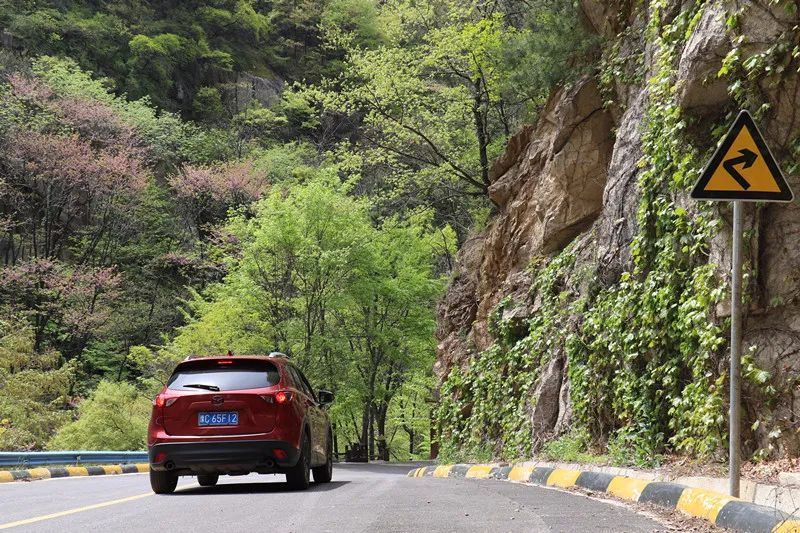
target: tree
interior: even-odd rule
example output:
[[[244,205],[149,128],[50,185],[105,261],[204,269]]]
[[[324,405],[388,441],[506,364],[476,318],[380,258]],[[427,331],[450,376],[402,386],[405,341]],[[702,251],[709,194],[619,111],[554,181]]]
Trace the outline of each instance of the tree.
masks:
[[[573,6],[568,0],[546,0],[532,3],[525,0],[491,1],[429,0],[425,2],[390,1],[381,3],[377,17],[381,23],[383,40],[376,45],[359,36],[364,31],[338,24],[326,29],[327,45],[345,51],[340,75],[328,78],[307,91],[308,97],[319,102],[331,130],[347,132],[341,151],[352,161],[352,151],[362,158],[353,168],[361,174],[361,187],[370,193],[383,213],[391,214],[423,206],[436,210],[438,225],[450,224],[464,238],[487,206],[492,164],[505,147],[506,140],[526,121],[533,120],[554,84],[568,82],[584,63],[574,60],[589,49]]]
[[[61,262],[44,259],[21,263],[12,268],[0,270],[0,295],[5,303],[4,309],[29,319],[33,327],[34,339],[34,350],[38,352],[53,346],[59,346],[71,357],[77,356],[92,338],[98,334],[101,327],[108,321],[111,303],[116,295],[119,279],[113,269],[73,269]]]
[[[435,347],[433,337],[435,322],[431,309],[443,286],[433,273],[434,245],[435,234],[430,231],[429,221],[422,217],[403,222],[394,219],[387,221],[371,239],[367,259],[358,271],[349,294],[350,300],[348,305],[334,311],[346,333],[351,351],[358,354],[355,364],[363,400],[361,443],[370,445],[370,455],[385,460],[389,459],[387,424],[389,408],[395,395],[415,369],[431,367]],[[377,454],[372,447],[377,443]]]
[[[388,433],[393,420],[388,416],[392,401],[412,371],[430,366],[433,359],[433,303],[444,285],[433,270],[439,236],[432,231],[429,218],[417,215],[404,222],[394,218],[377,227],[370,221],[366,202],[344,195],[325,172],[306,185],[295,185],[291,190],[275,191],[257,204],[253,218],[242,215],[232,220],[227,229],[240,247],[228,265],[229,272],[223,284],[210,288],[206,298],[192,302],[193,319],[166,349],[181,355],[189,353],[219,353],[228,349],[253,350],[261,353],[277,349],[288,353],[315,382],[334,391],[343,403],[334,408],[336,426],[366,446],[370,444],[376,457],[389,458]]]
[[[501,81],[505,74],[503,52],[514,32],[498,14],[484,19],[474,7],[449,6],[447,11],[434,2],[413,6],[397,1],[384,4],[385,18],[394,23],[385,33],[392,36],[387,45],[372,49],[357,45],[358,41],[338,33],[329,33],[329,38],[347,50],[343,75],[323,83],[320,97],[327,112],[342,114],[363,123],[358,136],[365,151],[365,165],[386,167],[397,179],[389,181],[400,193],[430,199],[441,198],[436,190],[444,190],[447,195],[487,197],[490,166],[515,124]]]

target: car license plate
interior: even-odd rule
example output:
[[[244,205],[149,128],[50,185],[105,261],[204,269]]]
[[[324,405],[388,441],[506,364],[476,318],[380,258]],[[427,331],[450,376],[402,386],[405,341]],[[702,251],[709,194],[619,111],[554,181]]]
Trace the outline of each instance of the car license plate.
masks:
[[[198,415],[198,426],[233,426],[238,425],[238,419],[239,417],[238,412],[200,412]]]

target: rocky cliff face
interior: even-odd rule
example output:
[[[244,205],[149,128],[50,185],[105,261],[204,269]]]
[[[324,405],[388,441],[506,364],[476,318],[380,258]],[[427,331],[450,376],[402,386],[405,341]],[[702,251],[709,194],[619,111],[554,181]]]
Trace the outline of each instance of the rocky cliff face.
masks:
[[[657,105],[647,83],[659,67],[653,45],[645,27],[651,24],[652,8],[638,9],[622,4],[583,0],[583,11],[592,28],[605,39],[621,67],[600,87],[595,76],[553,93],[535,126],[526,127],[510,140],[507,152],[494,163],[490,196],[499,208],[487,230],[463,245],[453,281],[439,308],[437,375],[443,380],[452,372],[464,372],[470,362],[495,341],[489,331],[489,315],[503,299],[510,298],[513,304],[503,306],[502,317],[521,337],[540,304],[530,290],[535,272],[529,266],[554,257],[570,244],[576,257],[572,271],[592,271],[591,284],[575,279],[574,291],[582,297],[617,283],[622,273],[633,271],[631,244],[637,232],[637,214],[642,198],[638,185],[647,164],[640,165],[647,107]],[[800,81],[796,60],[775,57],[778,42],[790,49],[795,46],[798,18],[792,5],[746,2],[705,2],[692,16],[689,35],[672,64],[673,102],[687,127],[686,136],[703,159],[710,153],[715,141],[709,134],[711,124],[725,124],[740,105],[761,112],[760,126],[795,191],[800,193],[800,180],[794,175],[797,139],[800,134]],[[754,364],[769,373],[776,392],[767,399],[745,385],[747,428],[758,419],[763,423],[748,436],[749,452],[759,448],[780,453],[797,453],[800,442],[800,389],[795,385],[800,372],[800,261],[800,211],[795,204],[748,205],[749,307],[745,322],[744,347],[754,346]],[[532,384],[527,402],[534,442],[543,440],[570,428],[569,362],[563,350],[556,349],[542,360],[540,371],[531,374]],[[729,207],[722,203],[714,208],[721,223],[707,255],[721,280],[727,280],[730,254]],[[766,57],[778,64],[757,80],[740,65]],[[671,0],[660,10],[665,21],[685,15],[688,6]],[[707,315],[726,331],[727,303],[719,303]],[[691,212],[696,209],[686,191],[673,194],[671,201]],[[720,373],[724,372],[727,343],[718,347]],[[752,90],[744,98],[735,83],[749,83]],[[574,315],[563,327],[572,327],[583,319]],[[739,70],[737,75],[717,75],[722,70]]]

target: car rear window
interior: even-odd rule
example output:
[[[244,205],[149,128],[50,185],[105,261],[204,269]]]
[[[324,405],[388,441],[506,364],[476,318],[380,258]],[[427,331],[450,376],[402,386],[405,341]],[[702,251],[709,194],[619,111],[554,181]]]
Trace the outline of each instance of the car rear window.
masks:
[[[168,390],[195,391],[207,390],[212,392],[238,390],[269,387],[277,384],[280,379],[277,367],[273,363],[262,361],[241,361],[233,360],[229,363],[216,360],[198,361],[178,366],[170,378],[167,385]]]

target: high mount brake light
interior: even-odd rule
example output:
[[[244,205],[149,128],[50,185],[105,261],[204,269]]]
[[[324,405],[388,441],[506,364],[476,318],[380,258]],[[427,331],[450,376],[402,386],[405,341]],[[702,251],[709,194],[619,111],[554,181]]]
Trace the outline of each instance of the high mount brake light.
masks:
[[[233,364],[233,361],[231,360],[221,360],[216,362],[220,365],[228,365]]]

